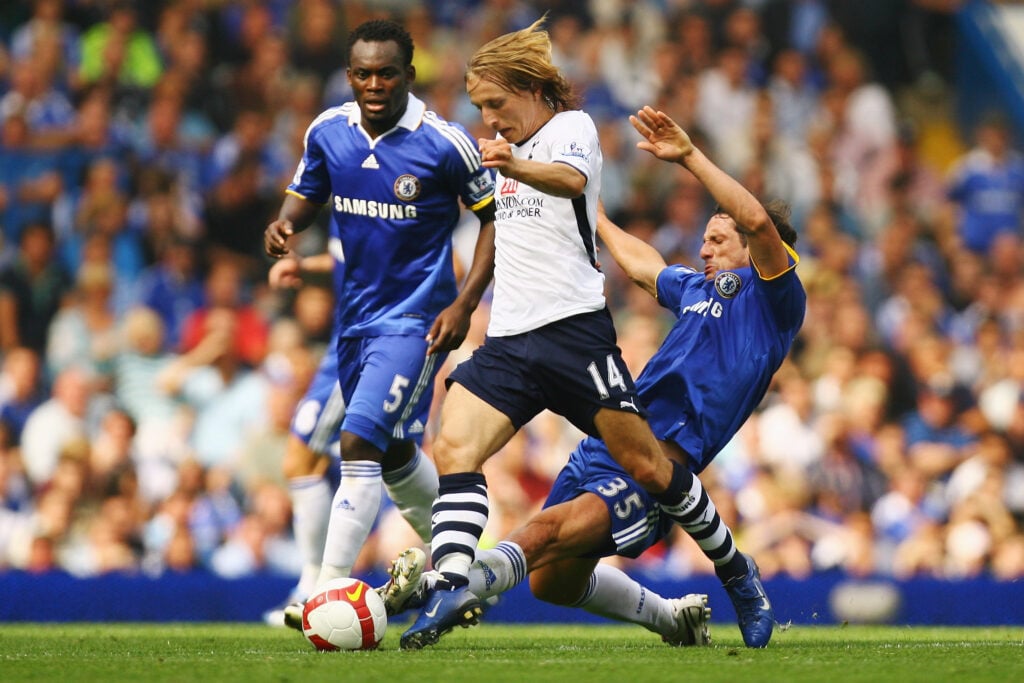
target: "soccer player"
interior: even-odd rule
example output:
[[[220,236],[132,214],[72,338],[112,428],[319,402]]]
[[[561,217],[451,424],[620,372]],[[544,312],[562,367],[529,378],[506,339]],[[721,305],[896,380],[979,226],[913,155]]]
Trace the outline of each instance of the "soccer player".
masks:
[[[406,30],[392,21],[371,20],[352,30],[347,44],[348,78],[356,100],[325,111],[312,122],[305,135],[305,150],[277,217],[264,231],[266,254],[277,259],[289,254],[288,238],[309,226],[326,203],[332,215],[328,251],[335,259],[334,288],[338,305],[336,362],[344,412],[340,433],[341,479],[333,501],[317,586],[336,577],[348,576],[379,512],[383,482],[403,482],[407,518],[421,519],[417,532],[428,539],[430,507],[437,491],[436,469],[420,449],[436,373],[447,352],[461,344],[468,330],[470,318],[493,274],[493,174],[482,165],[478,148],[463,127],[442,120],[409,91],[415,77],[412,40]],[[481,224],[473,262],[459,292],[453,270],[452,233],[460,216],[460,202],[476,214]]]
[[[678,317],[676,323],[637,379],[638,392],[666,455],[686,466],[689,507],[681,519],[663,514],[660,504],[615,461],[605,443],[591,436],[581,442],[558,477],[543,510],[494,549],[480,552],[468,575],[470,592],[483,599],[515,586],[529,572],[533,594],[546,601],[581,607],[596,614],[644,625],[675,644],[707,643],[706,620],[694,595],[669,601],[646,589],[619,570],[597,562],[599,557],[616,554],[635,558],[678,523],[693,537],[710,560],[734,606],[746,646],[766,647],[772,635],[774,615],[753,559],[737,550],[731,534],[696,475],[704,469],[760,403],[803,322],[807,297],[796,274],[795,231],[788,224],[788,208],[778,201],[762,206],[747,190],[712,163],[669,116],[646,107],[630,120],[644,138],[637,146],[664,160],[680,163],[702,182],[719,206],[706,224],[700,256],[704,262],[703,273],[684,266],[667,266],[655,248],[621,230],[601,215],[598,235],[627,275]],[[447,608],[435,615],[446,629],[475,623],[478,612]],[[411,589],[400,596],[413,602],[417,592]],[[413,573],[404,577],[411,584],[417,579]]]
[[[332,449],[337,449],[340,425],[344,416],[344,404],[338,380],[337,349],[337,327],[335,323],[331,339],[315,374],[304,395],[297,404],[292,418],[281,469],[288,483],[292,509],[292,528],[298,549],[303,561],[303,568],[297,583],[281,608],[269,610],[263,617],[269,625],[300,627],[302,606],[316,585],[321,566],[334,489],[329,473]],[[274,263],[268,272],[268,283],[275,289],[300,287],[305,273],[330,273],[335,265],[329,253],[299,258],[283,258]]]
[[[604,296],[604,278],[597,265],[595,242],[602,156],[593,119],[580,110],[567,78],[551,63],[551,44],[542,19],[525,29],[500,36],[480,48],[471,58],[466,75],[467,94],[497,138],[479,141],[485,166],[497,170],[495,285],[486,342],[452,371],[433,452],[439,473],[439,494],[432,511],[432,564],[445,578],[432,589],[418,619],[401,637],[401,647],[416,649],[433,643],[465,614],[480,614],[480,602],[467,588],[467,575],[488,517],[488,495],[481,465],[510,440],[517,430],[545,408],[562,415],[587,434],[601,437],[614,457],[645,490],[655,494],[665,513],[681,515],[687,510],[682,480],[690,473],[664,456],[643,415],[632,379],[619,350]]]

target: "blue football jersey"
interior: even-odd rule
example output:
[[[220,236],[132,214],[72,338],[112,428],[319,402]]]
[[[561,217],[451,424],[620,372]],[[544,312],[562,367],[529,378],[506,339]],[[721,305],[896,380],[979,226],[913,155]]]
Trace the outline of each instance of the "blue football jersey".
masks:
[[[773,375],[784,360],[803,321],[807,296],[795,272],[796,254],[791,252],[791,268],[771,280],[761,279],[752,267],[718,273],[714,279],[708,282],[703,273],[684,266],[667,267],[658,275],[658,301],[679,318],[635,382],[649,414],[650,425],[656,437],[676,442],[693,458],[695,471],[700,472],[729,441],[763,399]]]
[[[332,215],[329,249],[342,267],[335,275],[336,300],[339,306],[339,329],[342,337],[393,335],[426,335],[436,315],[453,301],[457,293],[452,260],[452,234],[460,216],[460,202],[473,211],[494,200],[493,174],[482,166],[477,144],[460,125],[444,121],[411,94],[406,112],[394,128],[373,140],[361,126],[359,108],[353,101],[323,112],[306,131],[304,156],[287,191],[312,202],[329,205]]]

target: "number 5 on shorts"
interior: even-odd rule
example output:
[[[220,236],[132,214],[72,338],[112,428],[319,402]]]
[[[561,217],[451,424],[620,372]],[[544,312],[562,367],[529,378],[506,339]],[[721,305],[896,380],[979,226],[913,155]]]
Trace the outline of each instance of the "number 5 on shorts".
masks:
[[[409,379],[400,375],[395,375],[394,379],[389,392],[392,399],[384,401],[383,406],[384,411],[388,413],[393,413],[401,407],[404,396],[404,390],[410,383]]]

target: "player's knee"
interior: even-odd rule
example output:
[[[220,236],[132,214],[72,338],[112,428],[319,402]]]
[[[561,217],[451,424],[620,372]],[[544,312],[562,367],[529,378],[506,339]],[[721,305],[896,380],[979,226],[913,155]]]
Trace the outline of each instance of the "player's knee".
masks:
[[[318,467],[320,456],[314,452],[304,443],[296,439],[295,441],[290,441],[286,449],[282,464],[282,473],[286,479],[294,479],[322,473],[323,467]]]
[[[432,446],[432,455],[439,471],[444,472],[470,471],[474,469],[473,465],[473,458],[469,457],[469,450],[465,445],[445,434],[443,430],[435,439]]]
[[[627,471],[634,480],[643,488],[648,491],[658,491],[665,488],[664,483],[659,480],[659,471],[658,464],[654,458],[635,457],[631,459]]]

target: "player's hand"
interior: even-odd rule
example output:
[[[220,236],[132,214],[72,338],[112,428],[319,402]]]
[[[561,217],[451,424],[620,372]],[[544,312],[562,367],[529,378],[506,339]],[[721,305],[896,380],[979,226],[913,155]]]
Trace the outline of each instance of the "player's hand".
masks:
[[[513,162],[513,158],[511,146],[507,140],[497,138],[495,139],[478,139],[478,143],[481,153],[482,165],[487,168],[503,168]]]
[[[660,159],[672,162],[680,162],[695,149],[689,136],[676,122],[663,112],[654,110],[651,106],[646,106],[634,116],[630,116],[630,122],[644,139],[637,143],[638,148],[649,152]]]
[[[301,286],[302,282],[300,260],[293,258],[282,258],[272,265],[268,273],[268,282],[271,287],[275,289],[297,288]]]
[[[294,234],[294,228],[291,221],[283,219],[277,219],[268,225],[264,234],[264,245],[266,254],[272,258],[279,259],[290,253],[287,243],[289,238]]]
[[[452,351],[460,346],[467,336],[470,325],[471,311],[467,311],[457,302],[444,309],[436,318],[426,338],[428,342],[427,354],[439,353]]]

